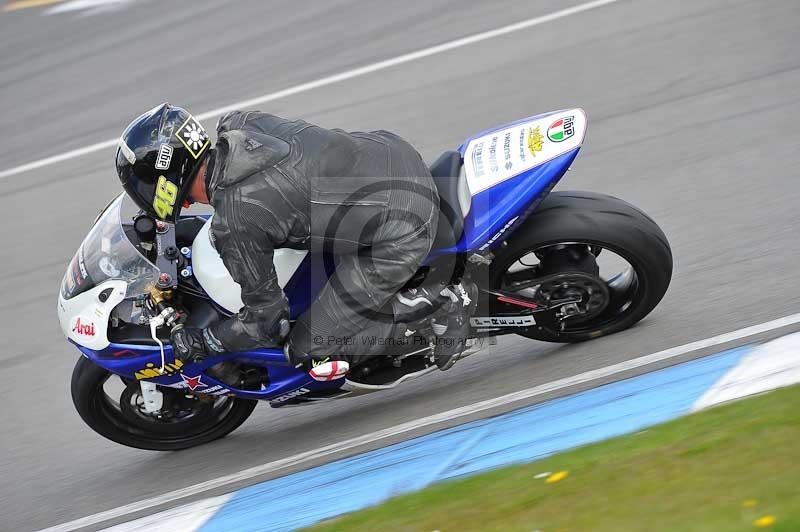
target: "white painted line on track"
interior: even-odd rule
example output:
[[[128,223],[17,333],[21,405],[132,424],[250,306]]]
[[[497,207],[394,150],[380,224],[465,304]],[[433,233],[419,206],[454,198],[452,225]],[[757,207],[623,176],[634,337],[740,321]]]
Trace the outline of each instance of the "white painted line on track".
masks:
[[[392,58],[298,85],[272,93],[234,103],[196,115],[197,119],[201,121],[221,116],[230,111],[252,107],[358,77],[431,56],[540,25],[621,1],[619,0],[595,0],[548,14],[528,19],[492,30],[479,33]],[[0,179],[2,179],[114,147],[119,140],[115,138],[0,171]]]
[[[752,395],[800,383],[800,333],[794,333],[766,343],[756,348],[742,359],[739,363],[693,404],[692,410],[697,411]]]
[[[427,427],[574,386],[613,376],[652,364],[665,361],[703,349],[742,339],[800,323],[800,313],[690,343],[561,379],[523,390],[415,420],[268,463],[170,492],[46,529],[39,532],[66,532],[95,525],[141,511],[153,508],[208,491],[225,487],[282,469],[289,466],[294,466]]]
[[[65,13],[76,11],[81,11],[89,15],[97,13],[106,12],[122,8],[126,4],[130,3],[132,0],[70,0],[62,3],[45,11],[45,14],[49,15]]]
[[[103,532],[156,532],[199,531],[234,495],[228,494],[221,496],[198,501],[169,511],[156,513],[134,521],[120,524],[103,530]]]

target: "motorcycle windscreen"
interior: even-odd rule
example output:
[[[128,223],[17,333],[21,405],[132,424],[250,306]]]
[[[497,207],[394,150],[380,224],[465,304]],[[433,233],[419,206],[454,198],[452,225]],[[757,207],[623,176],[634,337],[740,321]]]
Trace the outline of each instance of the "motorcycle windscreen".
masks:
[[[67,300],[84,292],[97,285],[91,278],[86,270],[82,256],[83,249],[82,245],[73,257],[62,281],[61,288],[61,294],[63,298]]]
[[[64,299],[68,300],[108,280],[124,280],[127,284],[126,297],[133,297],[145,293],[149,285],[156,281],[160,272],[156,266],[144,256],[130,240],[123,219],[131,220],[127,225],[130,233],[135,234],[132,229],[132,217],[137,210],[131,201],[123,194],[110,204],[97,220],[73,258],[62,281],[61,294]],[[126,213],[130,216],[123,218]]]

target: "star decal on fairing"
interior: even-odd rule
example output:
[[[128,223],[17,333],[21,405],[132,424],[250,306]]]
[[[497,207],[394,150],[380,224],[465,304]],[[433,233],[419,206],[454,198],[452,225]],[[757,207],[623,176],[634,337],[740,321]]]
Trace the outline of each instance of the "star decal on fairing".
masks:
[[[184,374],[181,374],[181,377],[188,388],[193,391],[197,388],[207,387],[207,384],[201,382],[202,374],[194,377],[189,377]]]
[[[198,159],[203,152],[211,140],[203,128],[194,118],[190,116],[183,125],[179,128],[175,134],[180,141],[187,149],[194,159]]]

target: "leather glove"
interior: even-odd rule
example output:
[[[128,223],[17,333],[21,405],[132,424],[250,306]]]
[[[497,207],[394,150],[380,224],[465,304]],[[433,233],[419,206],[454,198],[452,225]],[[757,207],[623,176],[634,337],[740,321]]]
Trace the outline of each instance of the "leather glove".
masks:
[[[225,352],[225,350],[219,341],[212,335],[208,329],[187,328],[182,325],[177,325],[171,332],[171,341],[175,357],[186,363],[198,363],[209,357],[219,355]]]

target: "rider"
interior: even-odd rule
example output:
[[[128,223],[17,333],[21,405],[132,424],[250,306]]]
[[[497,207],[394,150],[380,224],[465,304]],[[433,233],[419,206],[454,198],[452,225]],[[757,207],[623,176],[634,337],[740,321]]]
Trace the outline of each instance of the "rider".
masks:
[[[443,306],[447,317],[436,320],[451,341],[437,342],[433,357],[440,369],[449,369],[462,352],[468,324],[469,298],[463,288],[422,288],[397,294],[418,269],[432,247],[439,214],[438,196],[429,170],[416,150],[397,135],[384,131],[366,133],[332,130],[259,112],[233,111],[218,120],[215,147],[200,123],[184,109],[164,103],[137,118],[123,131],[115,159],[118,175],[127,194],[149,215],[174,223],[182,207],[194,202],[213,205],[215,212],[210,232],[212,241],[234,280],[241,286],[244,306],[237,314],[202,330],[177,326],[171,334],[176,357],[189,362],[228,352],[240,352],[285,342],[285,351],[290,363],[323,381],[333,371],[346,372],[350,366],[338,347],[373,323],[375,315],[389,304],[395,315],[416,310],[420,305]],[[289,305],[278,282],[273,262],[273,249],[283,247],[331,253],[337,257],[336,269],[309,309],[298,318],[289,335]]]

